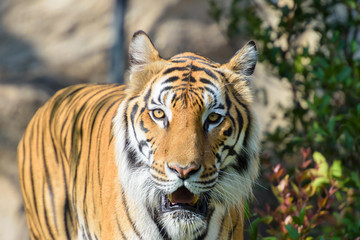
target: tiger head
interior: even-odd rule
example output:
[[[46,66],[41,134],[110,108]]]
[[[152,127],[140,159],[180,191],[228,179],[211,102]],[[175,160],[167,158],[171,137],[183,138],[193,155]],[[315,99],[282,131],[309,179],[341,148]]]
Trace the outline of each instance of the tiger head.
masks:
[[[148,37],[144,32],[136,32],[130,45],[130,58],[131,64],[129,85],[126,99],[120,106],[114,121],[114,133],[116,141],[116,158],[121,184],[127,194],[146,210],[164,234],[172,238],[189,239],[203,235],[216,212],[234,207],[242,210],[243,200],[251,195],[252,186],[258,175],[258,128],[251,107],[251,96],[249,83],[257,61],[257,52],[254,42],[249,42],[226,63],[222,65],[193,53],[184,53],[176,55],[168,60],[161,58]]]

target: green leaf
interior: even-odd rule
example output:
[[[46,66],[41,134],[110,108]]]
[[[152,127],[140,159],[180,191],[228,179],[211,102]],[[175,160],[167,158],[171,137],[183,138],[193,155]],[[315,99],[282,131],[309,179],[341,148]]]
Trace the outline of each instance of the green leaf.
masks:
[[[260,217],[262,218],[257,218],[253,221],[252,222],[249,227],[249,235],[251,240],[256,240],[258,235],[258,225],[261,221],[262,222],[270,223],[272,219],[272,217]]]
[[[350,77],[352,70],[350,67],[346,66],[345,65],[337,75],[336,78],[337,78],[339,82],[343,82],[348,78]]]
[[[326,69],[329,65],[328,60],[322,57],[315,57],[311,63],[311,65],[320,64],[322,68],[324,68]],[[325,72],[323,71],[322,71],[323,73]],[[320,69],[321,69],[321,68],[317,68]]]
[[[306,207],[303,207],[300,212],[299,217],[300,222],[301,220],[301,226],[304,222],[304,219],[306,211]]]
[[[314,151],[313,158],[316,163],[317,163],[318,167],[318,171],[317,171],[319,176],[327,177],[328,175],[328,163],[326,161],[325,157],[320,153],[316,151],[315,153]]]
[[[335,177],[340,178],[342,175],[342,167],[341,160],[335,160],[331,166],[330,169],[330,175],[331,177]]]
[[[355,1],[346,1],[347,4],[350,8],[355,9],[356,8],[356,4]]]
[[[345,136],[345,145],[347,148],[347,149],[351,151],[351,150],[354,145],[354,140],[350,133],[347,131],[344,132]]]
[[[288,232],[290,237],[294,239],[299,239],[299,234],[295,228],[291,225],[285,225],[285,227]]]
[[[353,181],[358,188],[360,188],[360,179],[359,175],[355,172],[351,172],[350,175],[351,180]]]
[[[357,41],[356,40],[352,40],[350,44],[350,48],[352,53],[355,53],[357,50],[357,46],[358,48],[357,43]]]
[[[328,123],[328,128],[331,135],[333,135],[335,127],[336,119],[335,117],[332,117]]]
[[[252,222],[249,228],[249,236],[251,240],[256,240],[258,235],[258,228],[257,224],[256,224],[253,222]],[[256,218],[255,222],[257,220]]]
[[[299,217],[295,216],[293,216],[292,219],[295,224],[302,225],[301,220]]]
[[[317,188],[327,184],[330,182],[328,178],[326,177],[320,177],[316,178],[311,184],[313,184],[311,185]]]
[[[321,80],[323,80],[325,76],[325,74],[323,70],[324,69],[319,68],[313,72],[314,75]]]

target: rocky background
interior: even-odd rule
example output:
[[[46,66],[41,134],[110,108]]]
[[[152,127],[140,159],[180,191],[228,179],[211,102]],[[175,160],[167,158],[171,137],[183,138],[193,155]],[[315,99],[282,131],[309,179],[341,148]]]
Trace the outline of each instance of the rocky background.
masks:
[[[109,82],[110,51],[114,41],[113,12],[113,0],[63,0],[59,1],[37,0],[0,0],[0,240],[28,239],[25,219],[17,173],[16,148],[27,124],[36,110],[53,94],[59,89],[71,84],[82,83]],[[147,32],[162,56],[166,58],[183,51],[193,51],[219,62],[225,62],[249,39],[245,36],[230,42],[226,39],[220,26],[211,19],[208,13],[208,0],[130,0],[128,4],[125,17],[125,39],[127,44],[134,31],[141,29]],[[253,103],[262,126],[262,130],[266,129],[279,101],[286,102],[289,95],[286,87],[270,76],[265,67],[260,64],[256,68],[253,86],[256,97]],[[267,98],[263,93],[263,89],[267,89]]]

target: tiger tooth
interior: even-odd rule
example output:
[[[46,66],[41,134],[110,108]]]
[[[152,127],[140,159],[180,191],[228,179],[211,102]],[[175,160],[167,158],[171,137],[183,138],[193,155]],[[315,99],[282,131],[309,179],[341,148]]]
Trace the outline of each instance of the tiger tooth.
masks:
[[[173,204],[173,194],[169,194],[168,197],[168,198],[171,204],[172,202]]]
[[[199,195],[195,195],[193,200],[191,204],[191,205],[195,205],[199,199]]]

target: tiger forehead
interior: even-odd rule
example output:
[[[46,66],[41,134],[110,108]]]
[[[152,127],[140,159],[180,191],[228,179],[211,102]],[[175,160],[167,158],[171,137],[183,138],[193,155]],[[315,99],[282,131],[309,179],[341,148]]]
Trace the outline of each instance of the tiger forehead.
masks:
[[[197,86],[195,85],[199,83],[206,84],[210,84],[210,81],[220,82],[224,76],[224,75],[219,68],[220,64],[214,62],[208,59],[196,54],[190,53],[185,53],[176,55],[169,60],[170,64],[162,73],[162,80],[164,80],[162,84],[165,84],[177,82],[179,80],[181,81],[180,85],[187,83],[192,86]],[[173,87],[178,84],[172,84]]]
[[[171,62],[176,63],[182,63],[195,62],[199,64],[203,64],[208,66],[216,68],[220,66],[221,65],[209,59],[204,57],[190,52],[186,52],[186,53],[179,54],[174,56],[170,59]]]
[[[187,107],[191,106],[202,109],[205,106],[209,106],[215,99],[219,97],[221,87],[224,76],[219,67],[220,65],[201,56],[191,53],[183,53],[175,56],[168,60],[170,64],[162,72],[158,77],[156,81],[157,83],[153,85],[154,95],[156,99],[153,103],[157,102],[166,105],[172,104],[172,107]]]

